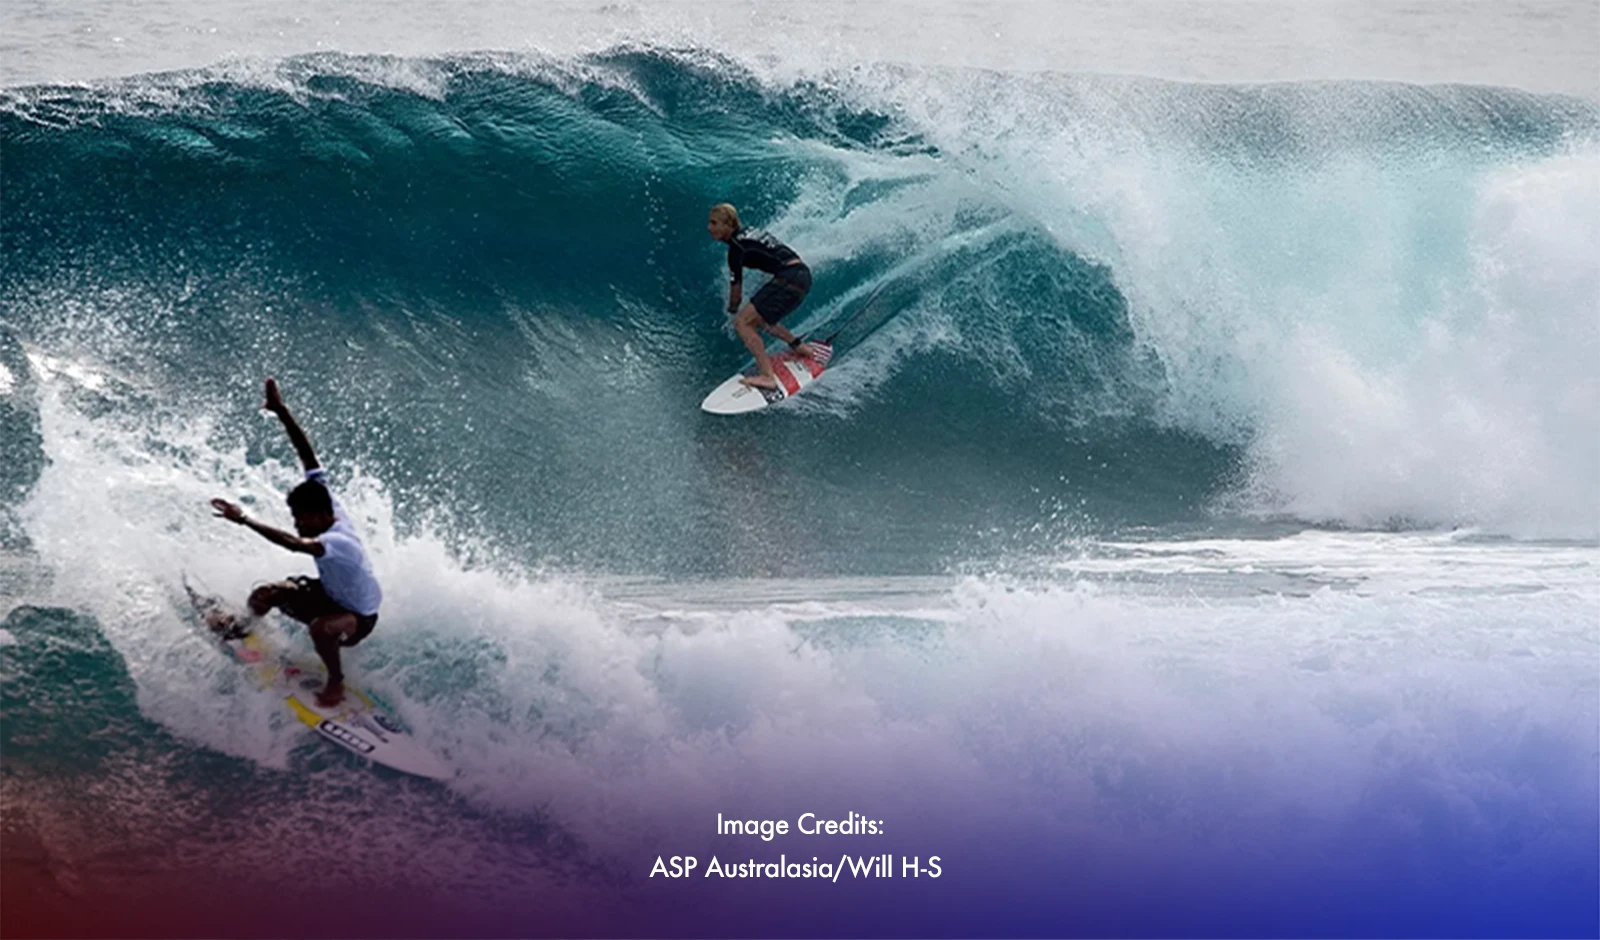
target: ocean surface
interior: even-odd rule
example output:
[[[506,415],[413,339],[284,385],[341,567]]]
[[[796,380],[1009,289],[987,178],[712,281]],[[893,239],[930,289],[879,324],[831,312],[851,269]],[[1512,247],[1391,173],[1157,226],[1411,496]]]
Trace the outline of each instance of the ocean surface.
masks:
[[[1595,935],[1600,921],[1600,70],[1594,4],[694,4],[10,4],[0,24],[0,790],[8,932],[198,935],[407,934]],[[311,565],[211,516],[206,499],[224,495],[285,526],[294,453],[259,401],[262,377],[276,375],[365,536],[386,595],[380,629],[346,659],[459,774],[444,786],[378,770],[307,735],[200,636],[181,598],[184,572],[227,596]],[[748,360],[724,317],[725,255],[703,232],[706,208],[725,200],[796,248],[816,273],[796,331],[843,329],[834,364],[813,393],[739,420],[701,414],[702,396]],[[680,887],[645,878],[656,855],[730,854],[714,818],[789,818],[805,811],[885,819],[889,835],[850,851],[945,857],[938,891],[919,885]],[[226,901],[240,884],[256,899],[311,897],[266,919]],[[818,845],[754,842],[739,858],[813,855]]]

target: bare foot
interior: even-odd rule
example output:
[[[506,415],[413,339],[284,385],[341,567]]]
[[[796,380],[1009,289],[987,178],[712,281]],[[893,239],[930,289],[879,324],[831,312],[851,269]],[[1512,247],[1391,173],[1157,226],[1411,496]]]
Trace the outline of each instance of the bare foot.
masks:
[[[755,376],[747,376],[741,379],[741,383],[750,387],[773,390],[778,389],[778,383],[775,376],[761,375]]]
[[[793,348],[796,354],[802,357],[808,358],[812,358],[815,351],[814,346],[810,343],[801,343]]]
[[[333,708],[342,703],[344,696],[343,682],[328,682],[320,693],[316,696],[316,701],[319,707],[326,708]]]

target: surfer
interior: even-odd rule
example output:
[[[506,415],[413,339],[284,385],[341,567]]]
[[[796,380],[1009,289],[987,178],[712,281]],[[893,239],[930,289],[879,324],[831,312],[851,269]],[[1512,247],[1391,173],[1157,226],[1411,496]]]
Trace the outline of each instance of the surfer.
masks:
[[[327,488],[326,476],[305,434],[287,408],[274,378],[265,381],[265,409],[279,417],[304,469],[306,478],[286,496],[297,535],[249,518],[240,506],[221,498],[210,500],[219,517],[248,527],[275,544],[289,550],[314,556],[319,578],[296,576],[254,588],[247,601],[251,613],[259,617],[274,609],[306,624],[317,652],[327,667],[328,679],[316,702],[327,709],[340,703],[344,695],[340,648],[355,646],[373,632],[383,594],[371,568],[364,546],[343,508]]]
[[[757,331],[758,326],[790,345],[799,355],[811,357],[813,349],[780,324],[780,320],[799,306],[812,285],[811,271],[793,250],[762,230],[742,226],[734,206],[723,202],[710,209],[707,230],[713,238],[727,244],[730,283],[727,313],[735,315],[734,328],[755,359],[760,374],[743,378],[744,385],[776,390],[778,382],[769,356]],[[744,268],[754,268],[773,275],[748,302],[740,306]]]

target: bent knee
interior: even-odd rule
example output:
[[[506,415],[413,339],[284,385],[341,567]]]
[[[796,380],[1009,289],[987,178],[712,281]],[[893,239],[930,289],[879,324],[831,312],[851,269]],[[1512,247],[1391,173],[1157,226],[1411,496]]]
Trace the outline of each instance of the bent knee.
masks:
[[[357,617],[352,613],[345,613],[327,615],[316,618],[308,625],[308,629],[314,636],[332,638],[337,638],[354,632],[357,626]]]
[[[282,604],[286,593],[294,590],[295,586],[286,581],[266,584],[256,587],[250,594],[247,600],[247,605],[253,614],[257,616],[263,615]]]

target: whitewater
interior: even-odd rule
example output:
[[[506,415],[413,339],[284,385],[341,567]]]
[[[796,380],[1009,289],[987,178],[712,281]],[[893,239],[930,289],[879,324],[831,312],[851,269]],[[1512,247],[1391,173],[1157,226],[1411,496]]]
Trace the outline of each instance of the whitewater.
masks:
[[[0,859],[14,925],[72,922],[91,934],[300,935],[327,923],[307,915],[237,927],[227,885],[285,898],[314,870],[344,873],[309,896],[343,932],[371,935],[907,934],[936,935],[1593,935],[1600,865],[1600,108],[1592,4],[949,4],[443,5],[7,4],[0,33]],[[259,404],[263,376],[277,376],[364,535],[386,595],[380,628],[348,661],[459,774],[444,787],[383,772],[318,742],[251,690],[184,617],[182,572],[230,595],[309,565],[209,515],[214,495],[284,525],[294,454]],[[725,268],[704,212],[724,199],[798,249],[816,274],[796,331],[832,323],[884,288],[813,392],[747,419],[713,419],[697,402],[746,359],[721,312]],[[941,855],[941,888],[852,886],[680,890],[645,878],[658,855],[837,862],[839,845],[730,843],[714,820],[788,818],[883,819],[886,836],[845,846],[852,854]],[[123,919],[71,922],[84,897]]]

